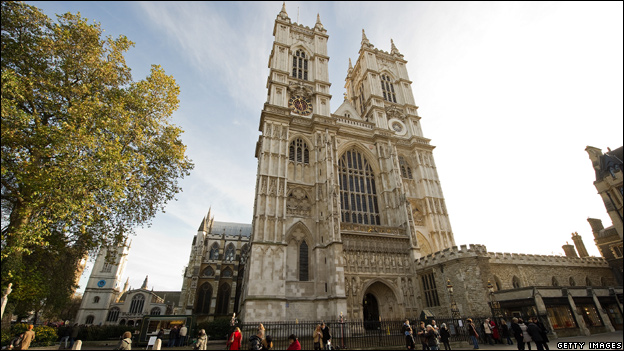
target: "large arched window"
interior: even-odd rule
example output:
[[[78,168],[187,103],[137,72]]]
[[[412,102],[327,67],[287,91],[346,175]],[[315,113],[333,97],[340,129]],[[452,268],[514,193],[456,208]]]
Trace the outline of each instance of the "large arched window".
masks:
[[[230,299],[231,291],[230,284],[225,283],[220,286],[217,296],[216,314],[223,315],[228,314],[229,303]]]
[[[234,261],[235,257],[235,248],[233,244],[229,244],[226,250],[224,259],[227,261]]]
[[[155,307],[151,309],[150,314],[151,315],[160,315],[161,313],[161,309],[159,307]]]
[[[202,314],[209,314],[210,310],[210,306],[212,295],[212,286],[208,283],[204,283],[200,288],[198,292],[198,300],[195,312]]]
[[[119,316],[120,310],[119,308],[115,307],[114,307],[109,310],[106,320],[108,322],[116,322]]]
[[[341,214],[342,222],[358,223],[364,224],[380,225],[380,220],[377,199],[375,181],[371,166],[362,154],[355,149],[351,149],[343,154],[339,161],[339,170],[341,205]]]
[[[300,49],[301,50],[297,50],[293,56],[292,75],[295,78],[306,80],[308,80],[308,59],[304,51]]]
[[[132,299],[130,308],[129,312],[132,313],[142,313],[144,305],[145,299],[145,297],[141,294],[136,294]]]
[[[94,320],[95,317],[92,315],[88,315],[86,319],[85,324],[93,324]]]
[[[297,138],[290,142],[289,151],[289,160],[295,162],[300,163],[309,164],[309,150],[307,145],[304,140],[300,138]]]
[[[387,75],[383,74],[382,76],[381,74],[381,84],[383,95],[384,100],[396,103],[396,96],[391,78]]]
[[[216,243],[214,243],[211,248],[210,250],[209,259],[212,260],[218,260],[219,254],[219,245]]]
[[[309,279],[309,273],[308,266],[309,268],[308,253],[308,246],[305,240],[300,244],[299,249],[299,281],[308,281]]]

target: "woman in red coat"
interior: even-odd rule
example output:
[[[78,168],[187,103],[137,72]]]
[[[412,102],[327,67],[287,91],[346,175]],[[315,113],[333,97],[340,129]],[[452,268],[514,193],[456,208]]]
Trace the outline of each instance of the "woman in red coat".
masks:
[[[297,338],[294,334],[291,334],[289,337],[289,341],[291,342],[287,350],[301,350],[301,346]]]
[[[494,320],[490,320],[490,324],[492,332],[492,335],[495,341],[495,343],[502,343],[501,339],[500,341],[500,336],[498,328]]]
[[[239,327],[236,327],[234,332],[231,334],[229,342],[230,344],[229,350],[240,350],[241,346],[242,334]]]

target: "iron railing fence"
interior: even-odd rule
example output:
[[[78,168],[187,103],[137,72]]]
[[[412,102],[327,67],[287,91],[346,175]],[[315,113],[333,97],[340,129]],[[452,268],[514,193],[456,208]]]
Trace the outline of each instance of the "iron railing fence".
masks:
[[[382,320],[377,321],[341,320],[324,321],[330,329],[332,338],[331,342],[334,349],[359,349],[393,347],[405,346],[405,337],[402,331],[404,320]],[[238,324],[243,335],[243,348],[248,348],[249,337],[256,334],[260,323],[265,327],[265,335],[271,336],[275,349],[286,349],[289,345],[289,337],[292,333],[297,337],[303,349],[313,350],[313,333],[316,327],[322,321],[278,321],[280,322],[247,322]],[[450,342],[471,342],[465,319],[460,320],[448,318],[435,318],[436,323],[439,328],[444,322],[449,328],[451,333]],[[486,317],[471,317],[480,335],[480,342],[485,342],[482,326]],[[420,322],[418,318],[410,318],[410,323],[415,331]],[[416,335],[415,342],[418,349],[421,343]],[[430,325],[430,320],[424,322]]]

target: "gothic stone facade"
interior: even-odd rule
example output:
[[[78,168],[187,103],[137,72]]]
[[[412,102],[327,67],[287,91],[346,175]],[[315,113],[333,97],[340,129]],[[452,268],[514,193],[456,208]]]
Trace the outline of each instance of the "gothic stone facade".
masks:
[[[244,224],[214,221],[209,211],[208,215],[203,219],[193,241],[188,265],[185,269],[179,307],[175,310],[176,314],[196,315],[198,322],[212,320],[218,316],[230,315],[235,312],[239,303],[245,260],[251,229],[251,224]]]
[[[446,288],[449,283],[453,288],[453,298],[462,317],[488,316],[495,313],[490,306],[492,299],[500,303],[502,316],[508,319],[514,316],[540,316],[542,321],[550,325],[549,329],[562,336],[613,331],[615,327],[622,329],[622,286],[618,285],[609,265],[603,258],[591,257],[568,257],[488,252],[484,245],[460,245],[415,260],[415,271],[418,278],[428,289],[417,290],[416,303],[438,316],[450,316],[451,297]],[[493,285],[493,295],[489,292],[488,283]]]
[[[366,318],[383,311],[383,318],[400,318],[418,309],[412,294],[420,288],[414,279],[410,263],[422,256],[454,246],[454,240],[432,152],[434,148],[423,135],[404,59],[392,42],[391,53],[375,49],[363,32],[361,47],[355,66],[350,66],[347,74],[345,99],[335,113],[330,112],[327,41],[328,35],[319,18],[313,28],[292,23],[284,7],[275,20],[273,49],[269,58],[268,99],[262,111],[259,126],[261,134],[256,149],[258,168],[249,267],[246,271],[241,312],[246,320],[332,319],[345,312],[348,318]],[[376,310],[364,311],[363,302],[368,300],[378,305]],[[404,291],[411,293],[405,300]]]

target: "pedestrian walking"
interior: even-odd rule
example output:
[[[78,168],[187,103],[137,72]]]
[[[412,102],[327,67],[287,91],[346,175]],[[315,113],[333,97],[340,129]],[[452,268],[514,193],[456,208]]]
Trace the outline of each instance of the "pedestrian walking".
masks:
[[[445,351],[446,350],[452,350],[449,342],[450,336],[450,332],[446,324],[447,323],[442,323],[442,324],[439,330],[440,336],[440,340],[444,346]]]
[[[479,335],[477,331],[476,327],[471,318],[467,318],[468,326],[468,330],[471,341],[472,339],[473,345],[473,349],[479,349],[478,341]]]

